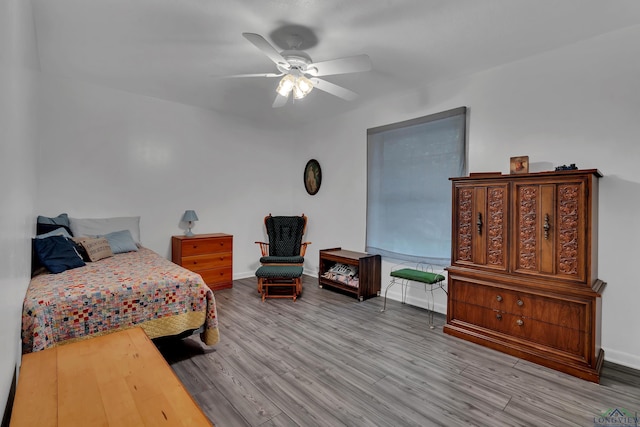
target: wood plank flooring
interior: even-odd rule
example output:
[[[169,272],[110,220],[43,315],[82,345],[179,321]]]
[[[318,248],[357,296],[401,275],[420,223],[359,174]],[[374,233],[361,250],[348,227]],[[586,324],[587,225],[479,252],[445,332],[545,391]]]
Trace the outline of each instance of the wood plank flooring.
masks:
[[[233,288],[216,292],[221,340],[213,349],[204,348],[195,338],[159,343],[160,350],[187,389],[216,426],[470,426],[594,426],[594,419],[611,408],[623,408],[633,413],[640,412],[640,374],[636,371],[605,362],[600,386],[443,334],[444,315],[435,314],[435,329],[428,329],[428,311],[393,301],[387,301],[387,310],[381,313],[382,297],[359,302],[355,298],[316,286],[317,278],[303,275],[303,295],[295,302],[285,299],[260,300],[254,278],[235,281]]]

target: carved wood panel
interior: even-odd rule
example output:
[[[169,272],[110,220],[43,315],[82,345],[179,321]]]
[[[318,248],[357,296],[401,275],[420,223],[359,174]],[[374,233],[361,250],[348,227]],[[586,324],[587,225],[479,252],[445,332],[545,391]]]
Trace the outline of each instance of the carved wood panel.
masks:
[[[579,249],[579,229],[578,231],[579,217],[580,195],[581,193],[579,184],[563,184],[558,186],[558,223],[557,227],[558,231],[559,256],[558,273],[579,276],[578,270],[579,264],[578,259]]]
[[[505,264],[505,243],[506,239],[505,232],[505,223],[506,217],[505,207],[506,187],[491,187],[488,192],[488,212],[487,216],[488,246],[487,250],[488,254],[487,259],[487,264],[501,266]]]
[[[461,188],[458,193],[458,234],[457,255],[457,259],[461,261],[472,261],[472,238],[473,226],[472,222],[473,200],[473,188]]]
[[[519,225],[518,253],[519,255],[519,268],[527,270],[538,270],[537,250],[538,246],[537,237],[537,216],[538,218],[537,206],[538,194],[539,186],[520,186],[518,189],[519,213],[518,221]]]

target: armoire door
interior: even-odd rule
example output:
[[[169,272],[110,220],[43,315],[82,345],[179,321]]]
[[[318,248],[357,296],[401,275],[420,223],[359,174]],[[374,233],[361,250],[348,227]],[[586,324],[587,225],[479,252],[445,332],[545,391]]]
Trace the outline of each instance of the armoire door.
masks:
[[[518,181],[513,184],[514,221],[513,272],[541,275],[583,283],[587,280],[587,261],[589,254],[587,235],[588,214],[589,210],[587,181],[578,177],[572,177],[560,182]]]
[[[508,265],[508,237],[507,233],[508,221],[508,204],[509,200],[508,183],[487,183],[480,185],[461,183],[453,186],[453,211],[456,216],[453,220],[454,227],[452,251],[452,260],[454,264],[479,266],[491,269],[506,270]]]

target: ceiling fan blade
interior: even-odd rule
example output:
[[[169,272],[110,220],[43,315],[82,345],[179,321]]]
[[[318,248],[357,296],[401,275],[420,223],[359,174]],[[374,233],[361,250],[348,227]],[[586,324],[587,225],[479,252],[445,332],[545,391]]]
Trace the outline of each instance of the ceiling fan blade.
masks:
[[[314,63],[308,65],[306,73],[315,76],[321,76],[359,72],[368,71],[372,69],[372,62],[367,54],[359,55]]]
[[[282,107],[286,105],[288,100],[288,96],[283,96],[278,93],[277,93],[276,97],[272,105],[273,108],[277,108]]]
[[[279,52],[268,42],[260,35],[253,33],[243,33],[242,35],[255,46],[259,49],[270,59],[276,64],[288,67],[288,63],[285,58],[281,56]]]
[[[257,73],[253,74],[241,74],[222,76],[217,77],[223,79],[230,78],[237,78],[258,77],[280,77],[284,75],[284,73]]]
[[[359,95],[347,89],[329,82],[321,79],[313,78],[311,80],[315,88],[333,95],[345,100],[350,101],[355,100]]]

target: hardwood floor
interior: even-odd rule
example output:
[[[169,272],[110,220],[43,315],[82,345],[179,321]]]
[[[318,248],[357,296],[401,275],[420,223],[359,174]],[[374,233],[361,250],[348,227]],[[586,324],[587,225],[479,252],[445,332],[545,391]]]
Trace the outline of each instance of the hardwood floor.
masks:
[[[216,292],[221,340],[213,349],[205,349],[193,338],[159,344],[161,351],[187,389],[217,427],[236,426],[482,426],[594,426],[594,419],[611,408],[623,408],[633,413],[640,412],[640,374],[636,371],[605,362],[601,385],[594,384],[443,334],[444,315],[435,314],[435,329],[428,329],[428,311],[393,301],[387,301],[387,311],[381,312],[383,298],[374,298],[360,303],[353,297],[317,287],[317,278],[304,276],[303,296],[295,302],[285,299],[260,300],[254,278],[235,281],[233,288]]]

